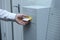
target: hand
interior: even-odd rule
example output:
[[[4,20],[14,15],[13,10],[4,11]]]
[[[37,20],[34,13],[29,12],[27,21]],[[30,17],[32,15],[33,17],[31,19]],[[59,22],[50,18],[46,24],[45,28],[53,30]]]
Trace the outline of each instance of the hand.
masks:
[[[27,22],[26,22],[22,20],[23,18],[24,17],[28,15],[22,14],[16,14],[16,18],[15,19],[18,24],[25,25],[29,23]]]

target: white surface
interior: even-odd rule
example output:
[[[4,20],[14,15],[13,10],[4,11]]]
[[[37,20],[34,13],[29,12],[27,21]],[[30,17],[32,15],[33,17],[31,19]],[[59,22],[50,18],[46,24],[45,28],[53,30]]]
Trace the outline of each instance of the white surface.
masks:
[[[49,11],[49,7],[43,6],[24,6],[23,9],[23,13],[31,16],[32,18],[31,25],[28,25],[29,29],[25,31],[24,32],[24,40],[47,40],[45,39],[46,37],[46,32],[48,20]]]
[[[44,8],[48,8],[50,6],[23,6],[21,7],[27,8],[38,9]]]

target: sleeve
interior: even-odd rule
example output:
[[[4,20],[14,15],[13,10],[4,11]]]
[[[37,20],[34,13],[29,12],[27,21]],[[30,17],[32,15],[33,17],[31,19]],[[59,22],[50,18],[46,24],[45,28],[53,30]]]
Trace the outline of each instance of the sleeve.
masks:
[[[5,10],[0,9],[0,18],[3,19],[9,19],[14,20],[16,15],[15,13],[11,13]]]

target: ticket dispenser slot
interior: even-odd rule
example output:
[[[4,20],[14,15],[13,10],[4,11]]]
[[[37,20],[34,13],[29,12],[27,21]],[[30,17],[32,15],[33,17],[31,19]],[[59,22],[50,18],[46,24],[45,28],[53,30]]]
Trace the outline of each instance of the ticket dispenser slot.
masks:
[[[29,25],[31,25],[32,17],[30,16],[26,16],[28,17],[24,17],[23,20],[24,21],[28,22],[28,24],[24,25],[24,30],[28,30],[31,26]]]

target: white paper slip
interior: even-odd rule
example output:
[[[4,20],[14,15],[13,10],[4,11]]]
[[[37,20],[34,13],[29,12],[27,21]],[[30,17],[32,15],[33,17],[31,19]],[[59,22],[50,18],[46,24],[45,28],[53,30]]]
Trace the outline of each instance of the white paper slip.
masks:
[[[31,19],[25,18],[24,17],[23,21],[29,21]]]

